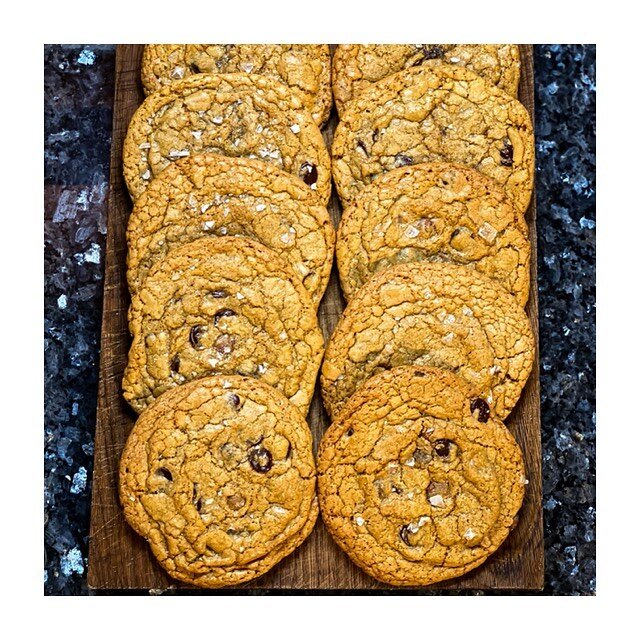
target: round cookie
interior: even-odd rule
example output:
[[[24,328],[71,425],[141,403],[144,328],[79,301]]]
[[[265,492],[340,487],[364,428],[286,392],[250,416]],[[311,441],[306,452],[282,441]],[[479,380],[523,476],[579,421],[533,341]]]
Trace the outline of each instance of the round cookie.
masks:
[[[279,389],[297,408],[306,414],[313,394],[316,377],[323,351],[323,340],[311,299],[300,281],[278,255],[254,241],[241,237],[201,238],[174,250],[153,267],[139,292],[133,297],[129,311],[129,325],[133,338],[123,382],[124,397],[139,414],[166,390],[191,380],[219,373],[253,376]]]
[[[512,296],[493,280],[466,267],[451,264],[422,262],[397,265],[377,274],[353,296],[339,322],[326,349],[321,378],[324,404],[331,416],[335,418],[346,401],[366,380],[380,371],[407,364],[432,366],[454,371],[471,386],[475,396],[486,402],[492,413],[504,420],[516,403],[533,366],[535,344],[528,318]]]
[[[331,57],[328,45],[308,44],[262,45],[240,44],[225,45],[207,44],[161,44],[145,46],[142,59],[141,72],[142,82],[148,94],[176,81],[200,73],[236,73],[240,72],[264,75],[284,84],[298,92],[305,107],[311,112],[316,123],[320,126],[327,120],[332,103],[331,86]]]
[[[513,44],[427,44],[373,45],[352,44],[338,46],[333,57],[333,91],[339,115],[343,113],[346,103],[363,90],[382,79],[399,71],[421,65],[430,60],[437,60],[467,68],[492,83],[512,96],[517,96],[520,73],[520,58],[518,46]]]
[[[426,585],[463,575],[484,562],[501,544],[510,532],[523,499],[526,481],[521,449],[503,423],[475,410],[466,387],[453,373],[431,368],[401,367],[380,374],[366,383],[348,402],[338,418],[325,433],[318,452],[318,491],[322,517],[332,537],[357,565],[378,580],[396,585],[415,586]]]
[[[445,163],[427,163],[392,170],[380,176],[357,194],[352,204],[343,213],[338,233],[336,256],[343,291],[347,300],[375,273],[395,264],[419,261],[450,262],[473,268],[497,281],[524,306],[528,300],[530,251],[527,228],[522,214],[516,211],[502,189],[477,171],[460,165]]]
[[[331,188],[330,161],[321,132],[299,98],[287,87],[265,76],[244,74],[198,74],[172,84],[148,96],[135,113],[129,125],[123,148],[124,176],[133,201],[139,197],[152,179],[171,163],[179,158],[199,153],[215,153],[226,156],[256,158],[276,166],[302,179],[311,189],[315,190],[323,204],[328,201]]]
[[[397,167],[426,162],[444,161],[459,163],[475,169],[498,183],[522,213],[526,212],[532,192],[534,168],[534,147],[533,130],[529,114],[523,105],[493,85],[465,68],[443,63],[426,62],[423,66],[403,71],[383,79],[362,92],[349,103],[336,129],[332,147],[334,180],[342,201],[349,203],[359,190],[383,173]]]
[[[298,179],[283,171],[257,160],[206,154],[181,159],[171,164],[155,178],[137,201],[129,218],[127,232],[128,248],[128,281],[131,292],[137,291],[154,263],[164,258],[171,249],[204,236],[243,235],[256,240],[280,255],[301,279],[317,307],[327,285],[332,264],[335,233],[326,208],[319,203],[315,194]]]
[[[169,390],[139,418],[129,436],[121,458],[119,492],[126,519],[136,532],[148,541],[157,560],[173,578],[205,588],[225,587],[248,581],[263,574],[302,543],[312,530],[318,513],[315,485],[316,478],[311,434],[303,417],[278,391],[257,380],[236,376],[213,376]]]

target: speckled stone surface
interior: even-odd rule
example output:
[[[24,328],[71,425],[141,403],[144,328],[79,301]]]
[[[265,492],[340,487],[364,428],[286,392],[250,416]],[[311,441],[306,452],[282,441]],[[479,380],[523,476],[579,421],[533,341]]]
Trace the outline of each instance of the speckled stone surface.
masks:
[[[44,47],[45,83],[45,323],[45,431],[44,435],[45,545],[44,590],[46,594],[87,594],[86,578],[93,442],[95,423],[105,233],[115,47],[111,45],[58,45]],[[595,593],[595,46],[535,46],[540,325],[546,584],[544,593],[562,595]]]

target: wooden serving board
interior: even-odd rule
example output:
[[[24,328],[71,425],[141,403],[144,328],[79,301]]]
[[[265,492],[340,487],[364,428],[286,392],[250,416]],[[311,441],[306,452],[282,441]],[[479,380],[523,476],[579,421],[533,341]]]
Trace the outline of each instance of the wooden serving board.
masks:
[[[121,383],[130,341],[127,325],[127,310],[130,302],[125,275],[127,247],[125,233],[128,216],[132,207],[122,175],[122,147],[129,121],[144,97],[139,77],[142,45],[119,45],[117,49],[107,240],[106,250],[100,375],[94,462],[88,584],[93,589],[163,589],[182,586],[171,580],[155,561],[146,543],[125,522],[117,497],[118,461],[126,439],[135,421],[135,415],[122,398]],[[541,589],[543,585],[543,542],[541,496],[541,451],[538,359],[518,404],[507,422],[523,450],[529,483],[519,522],[504,544],[485,564],[461,578],[434,585],[435,589]],[[390,588],[371,578],[354,565],[332,540],[320,519],[314,531],[303,545],[264,576],[241,587],[249,593],[251,589],[329,589],[376,590]],[[319,320],[326,339],[330,336],[345,305],[334,266],[329,286],[319,309]],[[527,309],[537,341],[538,329],[535,206],[535,197],[528,212],[532,245],[531,268],[532,289]],[[523,64],[519,98],[533,116],[534,96],[532,46],[521,46]],[[329,423],[317,390],[307,419],[317,444]],[[328,207],[335,226],[340,219],[341,208],[335,191]],[[335,110],[323,133],[329,148],[338,119]]]

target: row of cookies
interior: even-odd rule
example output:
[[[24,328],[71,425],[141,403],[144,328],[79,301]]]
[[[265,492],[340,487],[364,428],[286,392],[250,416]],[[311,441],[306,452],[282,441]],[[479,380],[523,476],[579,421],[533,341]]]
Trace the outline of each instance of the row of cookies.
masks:
[[[128,439],[120,465],[120,498],[128,523],[147,540],[160,563],[175,578],[203,587],[230,586],[259,576],[302,543],[313,527],[318,513],[312,438],[305,420],[325,346],[315,314],[331,271],[335,236],[325,205],[330,193],[330,162],[317,123],[326,117],[329,84],[327,47],[265,46],[162,45],[145,48],[142,77],[149,94],[132,119],[124,146],[124,173],[134,204],[128,225],[128,282],[133,295],[128,320],[133,338],[123,382],[124,396],[140,415]],[[174,81],[154,86],[150,78],[162,78],[164,47]],[[235,73],[194,73],[217,55],[216,69]],[[314,52],[327,56],[319,68],[326,78],[316,77]],[[314,77],[321,91],[313,91]]]
[[[332,149],[334,179],[344,207],[336,248],[342,288],[349,303],[326,348],[321,379],[324,404],[334,421],[323,437],[318,456],[320,512],[332,536],[353,561],[378,580],[400,585],[424,585],[461,575],[480,565],[504,541],[514,524],[523,499],[526,481],[521,450],[503,422],[516,403],[534,364],[534,337],[523,307],[528,299],[530,250],[524,214],[531,195],[533,175],[533,135],[527,110],[511,96],[517,91],[517,73],[481,77],[469,69],[447,63],[444,47],[436,57],[425,51],[419,65],[389,75],[380,71],[399,66],[394,54],[406,61],[411,52],[355,46],[337,62],[350,70],[350,81],[338,86],[344,99]],[[510,52],[512,70],[518,59],[514,44],[497,48]],[[500,88],[491,82],[512,79]]]

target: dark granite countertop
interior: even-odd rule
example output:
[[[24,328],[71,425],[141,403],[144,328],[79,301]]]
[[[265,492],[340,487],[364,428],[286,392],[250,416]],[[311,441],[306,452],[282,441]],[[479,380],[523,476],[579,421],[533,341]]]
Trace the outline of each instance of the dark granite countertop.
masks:
[[[93,442],[95,424],[111,124],[115,49],[114,45],[57,45],[44,47],[45,83],[45,288],[44,292],[45,386],[45,554],[44,589],[46,594],[88,594],[86,579]],[[544,594],[593,594],[595,588],[595,46],[571,45],[535,46],[537,179],[543,463],[543,474],[546,577]]]

